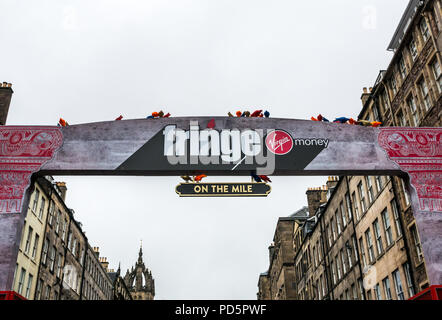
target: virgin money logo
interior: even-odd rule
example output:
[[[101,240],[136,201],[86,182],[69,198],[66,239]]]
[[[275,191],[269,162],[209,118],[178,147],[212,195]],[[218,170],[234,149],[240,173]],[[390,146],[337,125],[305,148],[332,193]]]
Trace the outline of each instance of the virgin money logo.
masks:
[[[288,153],[292,150],[294,143],[292,137],[287,132],[280,130],[274,130],[267,135],[265,142],[268,149],[268,150],[274,154],[279,155],[284,155]]]

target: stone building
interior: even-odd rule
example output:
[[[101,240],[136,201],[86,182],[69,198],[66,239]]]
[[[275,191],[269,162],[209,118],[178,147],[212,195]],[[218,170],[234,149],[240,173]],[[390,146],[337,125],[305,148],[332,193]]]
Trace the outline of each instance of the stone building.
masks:
[[[107,271],[108,264],[106,259],[100,258],[99,253],[99,247],[91,247],[88,242],[85,254],[85,261],[82,278],[83,278],[82,299],[87,300],[112,300],[113,296],[113,283]]]
[[[127,270],[124,280],[132,296],[133,300],[153,300],[155,295],[155,285],[153,277],[151,272],[145,265],[143,261],[143,255],[141,245],[140,247],[138,260],[133,268],[132,266],[131,271]]]
[[[116,272],[112,269],[108,270],[108,274],[113,284],[112,283],[113,292],[113,296],[112,300],[132,300],[132,297],[128,287],[127,286],[125,282],[123,277],[121,275],[121,270],[120,266],[119,266]]]
[[[49,203],[48,197],[43,190],[41,184],[45,182],[41,178],[33,182],[33,191],[30,200],[27,213],[22,231],[21,241],[20,242],[15,273],[13,286],[13,290],[27,299],[34,299],[36,284],[37,275],[39,271],[39,263],[41,256]]]
[[[395,53],[387,69],[380,72],[373,87],[368,90],[364,88],[362,96],[363,107],[358,118],[372,120],[377,119],[382,122],[384,126],[405,126],[440,127],[442,123],[442,85],[441,56],[440,52],[442,44],[441,5],[441,0],[429,0],[425,1],[410,1],[388,48]],[[411,279],[415,285],[414,292],[424,290],[428,285],[423,254],[408,194],[405,190],[404,181],[398,177],[387,177],[388,185],[395,195],[388,210],[394,214],[400,217],[396,229],[399,236],[403,233],[403,249],[406,253],[409,261],[405,268],[410,269]],[[385,197],[384,192],[380,197]],[[410,288],[410,294],[414,291]]]
[[[45,231],[42,239],[43,243],[41,258],[39,262],[39,269],[36,286],[36,294],[34,299],[39,300],[56,300],[61,299],[61,293],[64,287],[63,278],[64,275],[63,270],[66,263],[66,250],[70,225],[73,219],[71,210],[64,203],[65,190],[61,189],[50,177],[41,182],[45,194],[49,196],[49,204],[47,216],[47,222],[45,226]],[[78,279],[74,279],[72,283],[76,286],[71,288],[78,294],[78,290],[77,285]],[[78,270],[72,270],[71,273],[78,272]]]
[[[288,217],[282,217],[278,219],[275,233],[272,244],[269,248],[269,267],[268,271],[260,275],[258,285],[259,291],[257,295],[258,299],[263,300],[282,300],[295,299],[296,295],[294,278],[295,272],[294,268],[293,231],[296,219],[303,219],[307,218],[307,206]]]
[[[14,275],[13,290],[27,299],[44,300],[110,300],[117,296],[119,300],[128,297],[127,293],[123,292],[121,276],[111,278],[108,268],[107,258],[100,258],[98,247],[91,247],[79,221],[74,218],[74,211],[66,206],[65,199],[67,189],[64,182],[55,182],[51,176],[34,178],[31,185],[32,192],[19,247],[16,270]],[[117,295],[113,293],[117,289]]]
[[[327,184],[327,201],[316,207],[308,194],[314,191],[321,193],[315,199],[322,198],[323,191],[319,189],[306,191],[309,205],[309,218],[295,223],[293,234],[287,237],[294,239],[296,299],[407,299],[428,286],[424,257],[410,203],[410,199],[402,177],[370,176],[339,177],[336,185]],[[442,117],[441,99],[442,81],[440,49],[442,44],[441,25],[441,0],[411,1],[402,17],[389,47],[395,54],[387,69],[380,72],[372,89],[364,89],[361,99],[363,107],[357,119],[381,121],[383,126],[440,126]],[[267,295],[259,289],[258,298]],[[269,274],[268,282],[276,281]]]

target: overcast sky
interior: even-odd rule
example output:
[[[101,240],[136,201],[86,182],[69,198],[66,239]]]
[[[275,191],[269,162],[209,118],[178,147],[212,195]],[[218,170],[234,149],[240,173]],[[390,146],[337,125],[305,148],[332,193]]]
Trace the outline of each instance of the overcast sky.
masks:
[[[308,119],[321,113],[326,117],[357,116],[361,108],[360,96],[364,87],[372,86],[380,69],[386,69],[392,54],[385,50],[408,2],[404,0],[267,1],[257,0],[106,0],[84,1],[46,0],[34,1],[0,0],[0,81],[12,82],[14,91],[8,121],[9,125],[34,124],[55,125],[61,116],[71,124],[111,120],[122,114],[125,119],[144,118],[153,111],[161,109],[175,116],[222,116],[240,109],[268,109],[274,117]],[[142,238],[145,261],[156,280],[156,299],[256,299],[258,275],[268,269],[268,247],[272,240],[278,217],[289,215],[306,204],[305,188],[324,185],[327,177],[273,177],[272,192],[268,198],[194,199],[178,198],[174,189],[180,178],[173,177],[55,177],[68,183],[67,205],[75,210],[75,216],[82,223],[92,246],[98,246],[115,270],[120,260],[123,271],[135,263]],[[209,177],[205,181],[249,181],[249,178]]]

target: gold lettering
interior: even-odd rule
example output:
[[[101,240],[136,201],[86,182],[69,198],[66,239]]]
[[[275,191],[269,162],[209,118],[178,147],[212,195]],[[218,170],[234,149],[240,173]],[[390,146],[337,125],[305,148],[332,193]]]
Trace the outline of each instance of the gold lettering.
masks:
[[[197,185],[194,187],[194,192],[196,193],[200,193],[201,191],[201,187]]]
[[[238,185],[234,185],[232,188],[232,192],[240,193],[239,192],[239,186]]]
[[[204,186],[202,186],[202,192],[208,193],[208,186],[206,185]]]
[[[252,186],[250,185],[248,185],[248,190],[247,190],[250,194],[252,191]]]

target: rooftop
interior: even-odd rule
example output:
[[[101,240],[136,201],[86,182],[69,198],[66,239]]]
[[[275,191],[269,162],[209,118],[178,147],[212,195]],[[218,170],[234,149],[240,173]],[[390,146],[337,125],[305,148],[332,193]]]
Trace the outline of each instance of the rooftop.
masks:
[[[395,51],[399,46],[403,38],[406,33],[411,22],[415,16],[418,10],[418,7],[424,4],[424,1],[420,0],[410,0],[406,9],[402,16],[400,21],[388,47],[387,50],[391,51]]]

